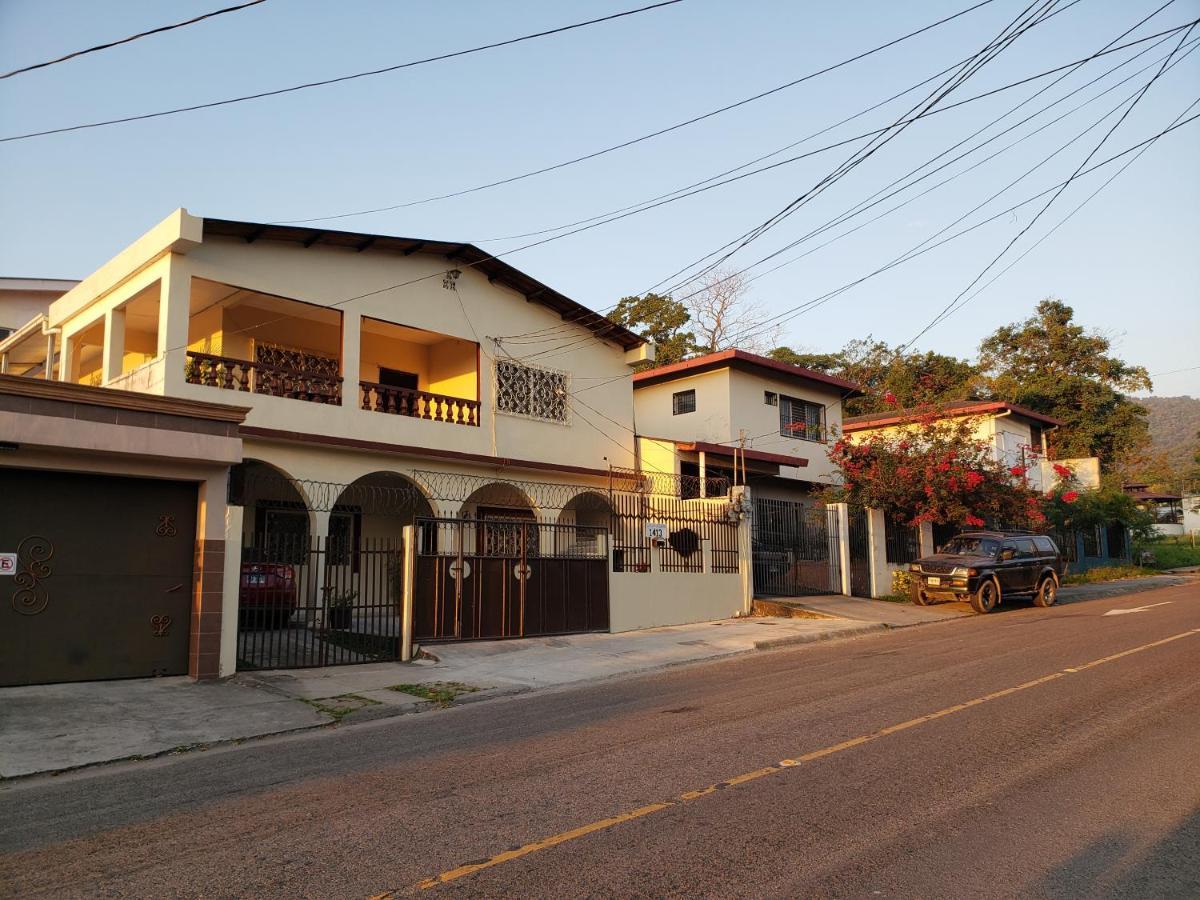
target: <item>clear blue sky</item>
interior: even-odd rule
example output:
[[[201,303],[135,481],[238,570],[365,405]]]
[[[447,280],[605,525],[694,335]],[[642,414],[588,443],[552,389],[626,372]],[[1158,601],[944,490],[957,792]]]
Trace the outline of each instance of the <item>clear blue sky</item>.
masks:
[[[355,82],[158,120],[0,145],[0,275],[81,278],[178,205],[200,215],[267,221],[303,218],[402,202],[524,172],[627,139],[795,78],[968,6],[968,1],[802,3],[689,0],[672,7],[551,38]],[[405,3],[380,0],[269,0],[254,8],[0,82],[0,134],[12,134],[204,101],[377,67],[543,29],[640,5],[630,1]],[[918,346],[968,356],[995,326],[1026,317],[1040,298],[1054,294],[1075,307],[1078,320],[1111,334],[1120,355],[1157,373],[1200,365],[1200,120],[1163,139],[1082,211],[969,305],[925,336]],[[326,223],[332,228],[473,241],[497,251],[522,242],[488,240],[587,218],[710,176],[823,128],[941,70],[981,46],[1025,5],[1024,0],[998,0],[986,8],[868,60],[671,135],[564,170],[467,197]],[[850,155],[848,146],[621,221],[508,257],[509,261],[595,309],[647,287],[774,213]],[[948,224],[1100,117],[1150,76],[1149,71],[1001,156],[867,228],[752,283],[753,300],[780,311],[867,273]],[[871,281],[789,323],[783,342],[808,350],[832,350],[869,333],[895,344],[908,339],[963,288],[1039,207],[1035,204]],[[5,70],[227,5],[220,0],[87,2],[76,0],[4,0],[0,5],[0,64]],[[839,184],[735,259],[744,264],[804,234],[1009,109],[1045,81],[916,124]],[[1022,39],[955,94],[962,98],[1092,53],[1160,4],[1161,0],[1084,0]],[[1096,158],[1101,159],[1157,132],[1200,95],[1200,51],[1163,76]],[[1114,118],[1109,119],[987,209],[996,212],[1067,177]],[[1073,186],[1015,250],[1017,254],[1087,196],[1114,166]],[[1012,134],[1018,137],[1168,52],[1173,40]],[[803,146],[801,150],[887,124],[918,97],[914,94]],[[1088,65],[1006,122],[1011,123],[1133,54],[1133,50]],[[1156,378],[1156,394],[1200,396],[1199,369]],[[1137,36],[1200,16],[1200,0],[1177,0]]]

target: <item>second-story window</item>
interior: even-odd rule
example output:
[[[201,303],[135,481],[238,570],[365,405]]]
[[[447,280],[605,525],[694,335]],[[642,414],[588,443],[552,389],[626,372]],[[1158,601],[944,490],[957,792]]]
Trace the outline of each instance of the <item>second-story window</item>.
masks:
[[[694,389],[674,393],[672,396],[672,409],[673,415],[679,415],[694,412],[696,409],[696,394]]]
[[[498,412],[557,422],[565,424],[568,420],[568,399],[569,377],[565,372],[528,365],[512,360],[497,360],[495,366],[496,394],[496,407]]]
[[[810,441],[824,441],[824,415],[825,409],[823,405],[785,396],[779,396],[780,431],[782,435]]]

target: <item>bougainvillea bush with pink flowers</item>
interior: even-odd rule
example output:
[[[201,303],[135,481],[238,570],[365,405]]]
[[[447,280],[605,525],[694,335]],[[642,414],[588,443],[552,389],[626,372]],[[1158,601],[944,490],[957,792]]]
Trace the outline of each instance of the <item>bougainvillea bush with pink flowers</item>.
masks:
[[[854,443],[843,437],[831,447],[830,458],[841,474],[843,481],[836,498],[852,504],[885,510],[895,521],[916,525],[925,522],[972,527],[1013,527],[1042,528],[1046,520],[1040,495],[1028,487],[1022,475],[996,461],[990,444],[975,438],[971,421],[943,416],[933,409],[914,415],[906,429],[870,433]]]

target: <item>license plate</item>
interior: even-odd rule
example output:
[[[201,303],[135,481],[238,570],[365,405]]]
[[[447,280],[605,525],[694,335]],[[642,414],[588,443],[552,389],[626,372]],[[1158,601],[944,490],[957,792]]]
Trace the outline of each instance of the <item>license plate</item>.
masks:
[[[266,585],[266,575],[262,574],[249,574],[246,579],[248,585]]]
[[[933,586],[941,586],[941,577],[932,576],[927,579],[928,585]]]

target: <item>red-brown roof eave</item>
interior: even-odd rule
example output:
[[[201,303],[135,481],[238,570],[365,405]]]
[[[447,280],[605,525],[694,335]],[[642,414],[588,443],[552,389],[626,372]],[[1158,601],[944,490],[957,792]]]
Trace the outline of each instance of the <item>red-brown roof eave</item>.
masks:
[[[807,467],[809,459],[750,449],[745,449],[745,454],[747,459],[776,464],[797,467]],[[736,448],[724,445],[707,442],[676,442],[677,449],[687,452],[703,452],[707,454],[733,457]]]
[[[738,368],[786,376],[793,379],[817,382],[834,387],[846,392],[846,397],[860,396],[863,392],[860,386],[854,382],[814,370],[782,362],[737,349],[730,349],[639,372],[633,377],[634,389],[701,373],[726,368]]]
[[[983,415],[1004,412],[1008,412],[1054,427],[1059,427],[1064,424],[1061,420],[1042,414],[1021,405],[1002,401],[962,401],[956,403],[948,404],[938,417],[943,418],[960,416]],[[922,416],[918,413],[877,413],[843,419],[842,430],[847,433],[884,427],[914,421]]]

